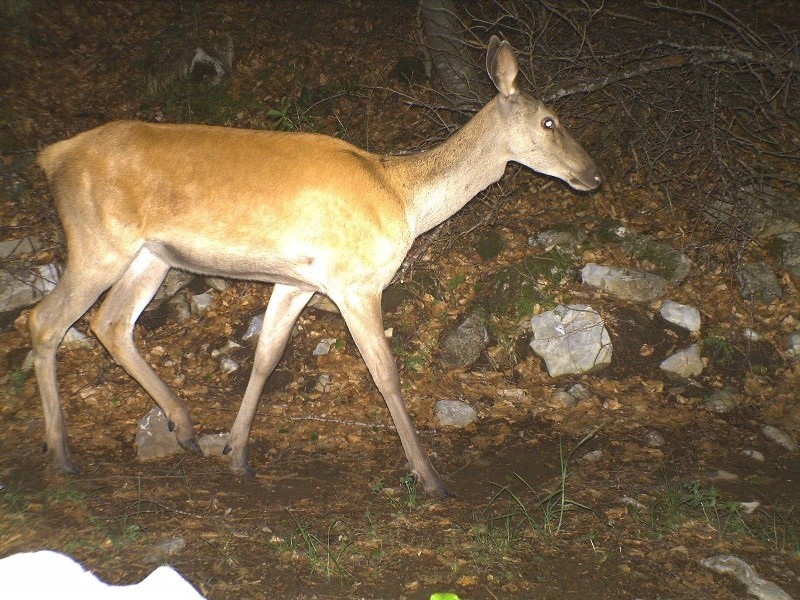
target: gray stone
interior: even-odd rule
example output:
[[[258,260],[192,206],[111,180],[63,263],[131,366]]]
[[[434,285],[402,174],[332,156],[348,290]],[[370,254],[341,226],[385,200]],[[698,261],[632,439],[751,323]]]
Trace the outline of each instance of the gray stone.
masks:
[[[577,229],[569,229],[567,230],[549,230],[537,233],[529,238],[528,244],[537,246],[548,250],[553,248],[557,248],[571,251],[577,248],[583,242],[584,238],[583,234]]]
[[[196,316],[200,316],[209,310],[213,302],[213,296],[208,292],[192,296],[190,306],[191,313]]]
[[[578,404],[578,400],[567,391],[565,390],[556,390],[553,394],[549,403],[552,406],[558,408],[565,408],[569,409],[574,407]]]
[[[23,372],[29,372],[33,370],[33,350],[30,350],[27,354],[20,367]]]
[[[668,322],[694,333],[699,331],[701,326],[701,318],[699,310],[693,307],[677,303],[671,300],[665,300],[662,305],[660,311],[661,317]]]
[[[457,400],[441,400],[436,402],[435,408],[435,412],[440,425],[462,428],[474,422],[477,418],[477,413],[475,409],[467,403]]]
[[[169,431],[167,419],[159,407],[154,407],[139,421],[135,441],[138,460],[144,461],[169,456],[182,452],[175,433]]]
[[[654,430],[649,430],[645,436],[645,444],[649,447],[653,448],[657,448],[661,447],[665,445],[665,440],[663,436],[658,432]]]
[[[752,328],[744,328],[742,331],[743,338],[748,341],[753,342],[758,342],[763,339],[761,335]]]
[[[244,334],[242,336],[242,341],[250,345],[255,346],[257,343],[263,324],[264,314],[260,314],[252,317],[250,320]]]
[[[228,286],[228,280],[218,277],[205,277],[204,282],[212,289],[221,292],[227,290]]]
[[[553,310],[544,312],[531,318],[533,337],[530,345],[534,352],[544,360],[549,374],[554,377],[567,374],[586,373],[593,372],[604,368],[610,364],[612,357],[612,346],[609,334],[600,315],[589,306],[577,304],[568,306],[560,305]]]
[[[218,348],[211,351],[211,356],[215,358],[222,356],[228,355],[233,351],[243,347],[241,345],[232,340],[228,339],[225,344]]]
[[[327,355],[336,342],[336,338],[323,338],[316,346],[312,353],[313,356],[320,356]]]
[[[177,269],[171,269],[168,273],[160,287],[146,309],[147,311],[157,309],[164,301],[173,297],[182,289],[188,286],[194,279],[196,275]]]
[[[584,283],[602,290],[620,299],[638,302],[649,302],[662,297],[666,294],[668,283],[666,279],[656,274],[636,269],[627,269],[604,266],[593,263],[589,263],[582,269],[581,274]]]
[[[327,296],[323,294],[316,293],[312,297],[307,306],[319,310],[336,314],[339,314],[339,310],[335,303]]]
[[[700,346],[694,343],[693,345],[670,356],[661,363],[660,367],[667,376],[672,379],[688,379],[699,376],[702,372],[704,367],[701,356]]]
[[[327,373],[321,373],[317,378],[314,384],[313,390],[322,393],[326,393],[330,391],[332,385],[333,379],[331,375]]]
[[[184,322],[190,318],[191,312],[188,301],[181,295],[177,295],[167,300],[167,313],[170,319],[179,323]]]
[[[445,337],[441,344],[440,359],[444,365],[454,367],[463,367],[471,365],[479,358],[488,341],[485,319],[479,312],[471,312],[460,325]]]
[[[177,554],[185,548],[186,544],[185,540],[183,536],[178,535],[169,538],[155,545],[155,549],[164,555],[168,556]]]
[[[223,433],[211,434],[204,434],[198,437],[197,441],[202,451],[204,456],[223,456],[223,450],[228,442],[229,434],[230,433],[224,432]]]
[[[592,399],[593,395],[585,386],[580,383],[576,383],[568,389],[556,391],[553,395],[550,404],[560,407],[568,408],[572,408],[582,401],[587,401]]]
[[[740,403],[738,396],[731,390],[727,389],[723,389],[715,392],[705,401],[704,408],[710,412],[721,413],[725,413],[730,411],[737,407]]]
[[[687,256],[668,245],[657,241],[643,235],[639,235],[622,228],[620,234],[622,247],[628,255],[632,255],[636,260],[649,262],[655,274],[663,277],[673,285],[677,285],[683,282],[691,272],[692,262]]]
[[[224,374],[228,374],[233,372],[239,369],[239,364],[235,361],[229,357],[225,356],[220,359],[220,371]]]
[[[758,462],[765,462],[765,457],[763,453],[757,450],[753,449],[742,449],[742,454]]]
[[[797,287],[800,287],[800,232],[792,232],[782,234],[777,236],[770,245],[770,249],[777,257],[779,266],[787,272]]]
[[[747,300],[759,303],[768,304],[777,299],[781,298],[783,293],[778,279],[772,267],[766,263],[761,262],[757,263],[748,263],[740,265],[736,273],[737,278],[739,281],[743,298]]]
[[[791,359],[800,359],[800,332],[792,332],[787,338],[787,346],[785,352],[787,357]]]
[[[762,428],[762,432],[767,438],[791,452],[797,452],[799,447],[790,435],[781,429],[770,425],[764,425]]]
[[[94,348],[95,343],[92,339],[73,327],[70,327],[65,334],[60,347],[69,348]]]
[[[762,184],[753,184],[741,188],[738,195],[733,199],[711,201],[704,207],[703,214],[708,221],[721,223],[726,226],[762,239],[787,232],[800,232],[800,204],[794,196],[780,193],[770,186]]]
[[[583,455],[580,459],[582,462],[591,463],[599,462],[603,458],[604,454],[602,449],[595,449],[597,450],[590,451]]]
[[[0,260],[8,260],[20,258],[24,256],[38,252],[44,247],[40,239],[34,236],[29,236],[21,238],[0,241]]]
[[[707,558],[702,561],[703,566],[722,574],[732,575],[746,586],[749,593],[761,600],[792,600],[791,596],[785,593],[779,586],[760,577],[754,568],[743,560],[731,555],[720,555]]]
[[[50,291],[54,288],[59,278],[58,268],[52,263],[29,268],[25,268],[20,271],[12,273],[4,269],[0,269],[0,313],[13,311],[33,305],[40,300]]]

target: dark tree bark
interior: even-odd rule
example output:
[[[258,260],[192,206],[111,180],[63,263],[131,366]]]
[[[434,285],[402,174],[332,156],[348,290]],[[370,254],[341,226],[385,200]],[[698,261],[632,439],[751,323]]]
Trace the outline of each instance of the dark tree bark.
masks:
[[[468,46],[464,41],[463,36],[465,28],[456,15],[454,3],[450,0],[419,0],[421,24],[427,40],[426,48],[429,53],[435,74],[441,81],[451,105],[458,110],[474,108],[479,104],[479,99],[485,86],[486,75],[473,64]]]

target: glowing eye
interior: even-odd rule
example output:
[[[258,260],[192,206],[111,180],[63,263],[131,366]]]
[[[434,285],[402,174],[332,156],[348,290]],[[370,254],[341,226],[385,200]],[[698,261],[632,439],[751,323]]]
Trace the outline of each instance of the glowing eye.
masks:
[[[542,126],[547,129],[554,130],[556,125],[554,119],[551,117],[545,117],[542,121]]]

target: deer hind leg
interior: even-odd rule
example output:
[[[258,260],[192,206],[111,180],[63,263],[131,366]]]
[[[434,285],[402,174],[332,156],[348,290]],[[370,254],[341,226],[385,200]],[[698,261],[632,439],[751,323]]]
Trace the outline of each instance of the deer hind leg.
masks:
[[[75,253],[70,256],[64,273],[57,285],[30,313],[29,322],[33,351],[33,361],[43,407],[45,426],[45,449],[50,451],[52,468],[68,473],[77,473],[78,469],[72,461],[57,383],[56,356],[57,350],[68,328],[87,311],[102,293],[115,282],[124,267],[112,263],[107,255],[105,264],[97,264],[91,260],[83,260]]]
[[[202,454],[195,437],[193,424],[186,405],[160,378],[138,352],[133,341],[133,331],[136,320],[155,294],[171,266],[146,248],[142,248],[120,279],[114,285],[91,321],[92,329],[117,363],[121,366],[148,392],[165,414],[171,431],[175,431],[178,443],[185,449],[198,454]]]
[[[247,451],[248,439],[263,388],[266,380],[280,361],[294,325],[299,315],[314,293],[290,286],[275,284],[265,313],[262,331],[259,337],[255,354],[253,367],[240,409],[232,426],[228,441],[223,453],[230,456],[229,468],[232,472],[245,476],[254,476],[254,471],[248,464]]]
[[[450,495],[440,477],[434,469],[419,439],[412,421],[402,398],[399,377],[394,357],[384,335],[381,312],[381,299],[380,294],[361,296],[349,296],[345,298],[334,298],[347,324],[349,330],[379,390],[384,398],[398,433],[412,472],[417,479],[421,481],[426,492],[433,497],[445,497]]]

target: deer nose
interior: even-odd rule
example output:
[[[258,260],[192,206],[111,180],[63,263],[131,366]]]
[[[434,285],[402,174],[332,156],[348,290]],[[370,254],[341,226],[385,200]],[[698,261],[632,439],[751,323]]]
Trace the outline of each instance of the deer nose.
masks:
[[[603,177],[596,165],[593,164],[587,167],[575,177],[571,178],[568,182],[573,188],[584,191],[596,190],[602,183]]]
[[[593,175],[592,174],[592,178],[596,185],[596,187],[598,187],[602,184],[603,178],[601,172],[597,169],[595,169],[595,171]]]

